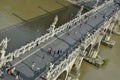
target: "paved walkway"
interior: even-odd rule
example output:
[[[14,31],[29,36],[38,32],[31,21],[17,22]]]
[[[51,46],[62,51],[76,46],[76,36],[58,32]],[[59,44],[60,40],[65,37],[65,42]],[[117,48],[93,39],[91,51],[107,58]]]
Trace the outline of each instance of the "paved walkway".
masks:
[[[65,52],[65,51],[71,47],[76,44],[76,42],[80,40],[80,39],[85,36],[87,32],[92,32],[93,29],[97,29],[103,24],[105,19],[104,20],[105,9],[107,13],[106,16],[110,16],[107,18],[110,18],[116,11],[115,12],[116,8],[116,5],[112,4],[111,5],[101,9],[95,13],[88,17],[90,18],[86,21],[88,22],[83,22],[82,25],[78,24],[74,26],[72,26],[69,30],[67,29],[60,33],[56,35],[52,38],[48,40],[44,43],[34,49],[33,49],[25,54],[20,56],[20,57],[11,62],[14,66],[15,65],[17,70],[20,71],[20,76],[21,76],[23,80],[34,80],[38,74],[35,74],[33,70],[31,68],[33,62],[35,62],[36,63],[35,68],[35,69],[40,68],[40,73],[42,73],[45,69],[45,67],[49,67],[47,66],[51,63],[50,62],[54,63],[55,61],[59,60],[60,57],[64,57],[62,56]],[[50,54],[49,55],[48,50],[50,47],[54,49],[52,50],[62,50],[62,51],[59,55],[57,54],[52,54],[54,53]],[[5,80],[11,80],[9,79],[15,80],[10,76],[9,76],[4,79]],[[43,57],[44,55],[44,59]]]

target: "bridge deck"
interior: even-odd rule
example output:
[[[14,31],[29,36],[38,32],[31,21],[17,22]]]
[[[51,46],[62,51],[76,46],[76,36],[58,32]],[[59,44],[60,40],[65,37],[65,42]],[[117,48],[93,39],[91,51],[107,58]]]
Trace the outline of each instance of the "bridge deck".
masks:
[[[39,74],[35,74],[33,70],[31,69],[32,63],[33,62],[35,62],[36,63],[35,68],[40,68],[40,73],[42,73],[44,71],[45,67],[48,67],[50,62],[54,62],[53,63],[58,60],[59,60],[59,59],[69,47],[71,47],[84,36],[87,32],[91,32],[91,30],[99,28],[104,21],[105,19],[104,20],[103,16],[106,15],[109,17],[111,17],[116,11],[113,12],[113,10],[116,10],[116,6],[113,4],[111,4],[111,5],[101,9],[95,13],[91,15],[93,15],[94,16],[90,16],[88,20],[86,21],[88,22],[83,22],[82,25],[78,24],[77,26],[72,26],[70,30],[67,29],[60,33],[56,35],[52,38],[48,40],[44,43],[34,49],[33,49],[25,54],[20,56],[20,57],[11,62],[14,66],[15,65],[17,70],[20,71],[20,75],[23,80],[34,80],[37,76]],[[59,55],[49,54],[48,52],[48,48],[50,47],[54,49],[52,50],[62,50],[62,51]],[[10,79],[14,80],[14,77],[10,76],[8,76],[4,78],[4,80],[8,80]],[[107,13],[108,14],[105,14],[105,9]],[[97,16],[96,18],[94,17]],[[44,55],[44,59],[43,57]]]

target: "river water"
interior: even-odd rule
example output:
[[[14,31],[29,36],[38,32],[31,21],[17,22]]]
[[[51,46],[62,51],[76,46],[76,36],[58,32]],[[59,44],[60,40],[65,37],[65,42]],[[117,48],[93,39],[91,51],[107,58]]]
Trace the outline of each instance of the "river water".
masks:
[[[107,59],[107,64],[100,68],[96,68],[96,67],[84,61],[83,61],[81,69],[81,75],[79,80],[120,80],[120,36],[114,35],[113,34],[112,39],[116,41],[116,45],[112,48],[111,48],[101,45],[99,55],[106,59]]]
[[[0,40],[7,36],[12,40],[9,45],[14,45],[9,47],[8,52],[10,52],[14,50],[14,49],[26,44],[26,42],[29,42],[33,40],[42,34],[46,32],[46,29],[48,29],[50,24],[52,23],[55,16],[56,15],[60,16],[59,17],[59,20],[57,24],[57,26],[61,25],[66,22],[73,18],[79,9],[79,7],[72,5],[68,2],[64,0],[36,0],[36,2],[33,0],[10,0],[4,0],[0,1],[0,26],[2,33],[0,31],[1,38],[0,36]],[[115,40],[116,40],[116,44],[113,48],[109,48],[102,45],[101,46],[100,52],[99,55],[108,60],[108,63],[104,66],[100,68],[96,68],[96,67],[88,63],[83,61],[80,72],[81,72],[80,80],[119,80],[120,78],[120,61],[120,49],[119,51],[120,45],[120,36],[114,35],[113,35],[112,39]],[[10,30],[13,29],[13,31],[10,32],[13,34],[9,35],[5,35],[5,32],[3,35],[3,31],[8,31]],[[15,34],[14,32],[14,27],[19,27],[15,29]],[[10,28],[5,28],[7,27],[9,27]],[[55,2],[58,1],[60,2]],[[5,29],[3,30],[4,27]]]

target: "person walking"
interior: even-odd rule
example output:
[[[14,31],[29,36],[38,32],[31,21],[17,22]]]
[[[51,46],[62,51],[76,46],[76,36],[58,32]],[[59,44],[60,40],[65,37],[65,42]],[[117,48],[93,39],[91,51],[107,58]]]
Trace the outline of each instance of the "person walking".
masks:
[[[13,75],[14,75],[15,69],[15,67],[12,67],[14,68],[10,69],[10,74]]]
[[[56,50],[54,50],[54,56],[56,54]]]
[[[33,62],[31,67],[34,72],[35,69],[35,62]]]
[[[49,48],[49,54],[52,54],[53,50],[52,48]]]
[[[60,51],[59,49],[57,52],[58,56],[60,52]]]
[[[16,73],[16,80],[20,80],[19,79],[20,72],[18,70]]]

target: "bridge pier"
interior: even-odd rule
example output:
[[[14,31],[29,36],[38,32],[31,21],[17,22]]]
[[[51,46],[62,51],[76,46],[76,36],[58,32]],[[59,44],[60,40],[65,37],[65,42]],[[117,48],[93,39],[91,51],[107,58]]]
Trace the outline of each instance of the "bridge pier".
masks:
[[[82,62],[84,57],[80,55],[83,54],[85,54],[81,51],[80,50],[79,54],[72,65],[70,69],[69,67],[70,71],[68,74],[67,80],[78,80],[78,79],[80,75],[80,70]]]
[[[120,35],[120,11],[118,12],[117,13],[114,20],[114,25],[113,32],[118,35]]]
[[[68,73],[69,72],[65,71],[61,73],[56,80],[66,80],[68,75]]]
[[[86,49],[87,50],[85,50],[87,54],[86,55],[84,59],[85,60],[88,62],[97,66],[101,66],[103,63],[103,59],[99,56],[98,55],[100,48],[100,46],[103,36],[104,33],[103,32],[99,32],[99,34],[98,32],[96,36],[91,43]]]

